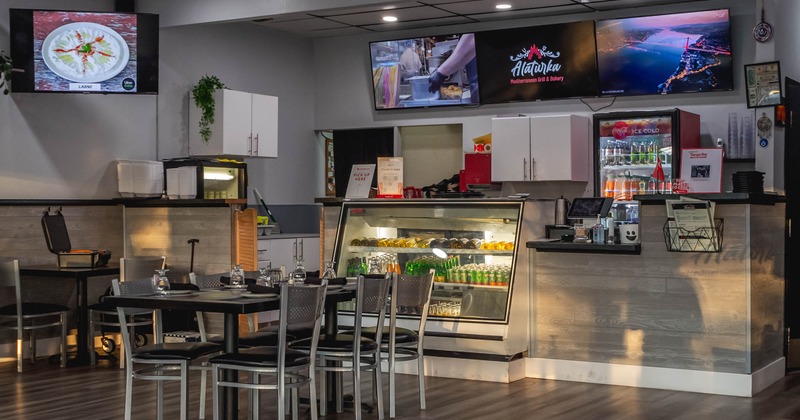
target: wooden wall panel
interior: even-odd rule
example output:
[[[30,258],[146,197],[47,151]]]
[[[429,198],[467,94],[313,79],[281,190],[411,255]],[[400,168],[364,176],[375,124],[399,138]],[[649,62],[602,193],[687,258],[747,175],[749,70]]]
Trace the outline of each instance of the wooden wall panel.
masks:
[[[724,234],[721,252],[668,252],[662,228],[666,215],[665,207],[647,205],[640,209],[641,255],[583,254],[534,251],[533,302],[531,356],[557,359],[705,370],[735,373],[747,373],[779,358],[780,343],[774,339],[782,331],[783,240],[776,240],[776,232],[782,232],[783,206],[717,205],[716,216],[724,218]]]
[[[57,257],[48,251],[41,223],[42,212],[49,206],[0,206],[0,260],[18,259],[21,266],[38,265],[48,265],[57,266]],[[122,209],[118,206],[63,206],[62,211],[73,248],[106,249],[112,251],[112,258],[118,258],[123,255],[122,222]],[[38,301],[62,304],[72,308],[69,315],[69,325],[74,329],[77,321],[75,308],[77,304],[75,281],[55,278],[23,277],[23,298],[30,300],[34,298]],[[88,282],[90,302],[94,302],[110,285],[111,277],[94,277]],[[1,290],[0,295],[0,306],[14,302],[13,290]],[[5,330],[0,333],[0,343],[13,343],[16,338],[13,331]],[[61,333],[55,328],[47,333],[37,333],[40,337],[57,336]],[[59,207],[52,207],[53,211]]]
[[[127,251],[130,256],[157,256],[166,255],[168,265],[170,269],[169,276],[171,280],[187,282],[191,255],[191,246],[188,239],[200,239],[195,248],[194,271],[200,274],[230,272],[232,260],[232,227],[231,209],[227,207],[169,207],[159,208],[145,207],[143,208],[125,208],[125,216],[127,233],[126,240]]]

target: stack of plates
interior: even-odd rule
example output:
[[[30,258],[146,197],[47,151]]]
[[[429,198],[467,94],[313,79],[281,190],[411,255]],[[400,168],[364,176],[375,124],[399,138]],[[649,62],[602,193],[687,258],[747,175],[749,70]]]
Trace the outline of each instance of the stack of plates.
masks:
[[[733,187],[733,192],[763,193],[764,189],[763,187],[764,177],[764,173],[757,171],[746,171],[742,172],[737,172],[732,175]]]

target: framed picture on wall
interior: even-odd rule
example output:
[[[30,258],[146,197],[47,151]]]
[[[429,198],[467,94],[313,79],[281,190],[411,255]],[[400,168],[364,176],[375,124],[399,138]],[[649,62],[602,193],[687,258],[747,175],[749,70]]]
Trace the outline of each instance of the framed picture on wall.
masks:
[[[780,66],[777,60],[772,62],[749,64],[744,66],[745,72],[747,103],[748,108],[775,106],[780,105],[781,101]]]

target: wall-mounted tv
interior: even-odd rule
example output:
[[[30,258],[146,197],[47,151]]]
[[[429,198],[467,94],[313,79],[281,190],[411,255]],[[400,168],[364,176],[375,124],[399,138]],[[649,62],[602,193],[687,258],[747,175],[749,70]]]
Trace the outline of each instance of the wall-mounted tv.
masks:
[[[159,32],[158,15],[149,14],[10,9],[11,57],[15,67],[23,72],[14,74],[11,91],[18,92],[136,93],[156,94],[158,90],[158,40]]]
[[[704,11],[596,21],[600,94],[604,96],[616,96],[720,91],[733,90],[730,22],[728,9]]]
[[[562,98],[598,96],[595,32],[593,20],[569,23],[489,31],[476,33],[476,45],[481,103],[485,104]]]
[[[376,110],[429,107],[475,105],[479,104],[477,67],[475,53],[475,38],[473,33],[456,35],[418,37],[406,39],[370,42],[370,51],[373,86],[374,106]]]

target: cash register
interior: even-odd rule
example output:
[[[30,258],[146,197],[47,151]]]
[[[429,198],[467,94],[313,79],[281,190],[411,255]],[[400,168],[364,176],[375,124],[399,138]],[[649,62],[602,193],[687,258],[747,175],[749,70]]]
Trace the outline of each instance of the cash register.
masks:
[[[566,216],[570,223],[569,225],[550,225],[546,226],[546,237],[552,239],[559,239],[563,241],[572,241],[576,236],[575,225],[581,225],[589,227],[593,224],[598,215],[605,217],[609,212],[614,201],[613,198],[601,197],[578,197],[573,200],[570,206]]]

